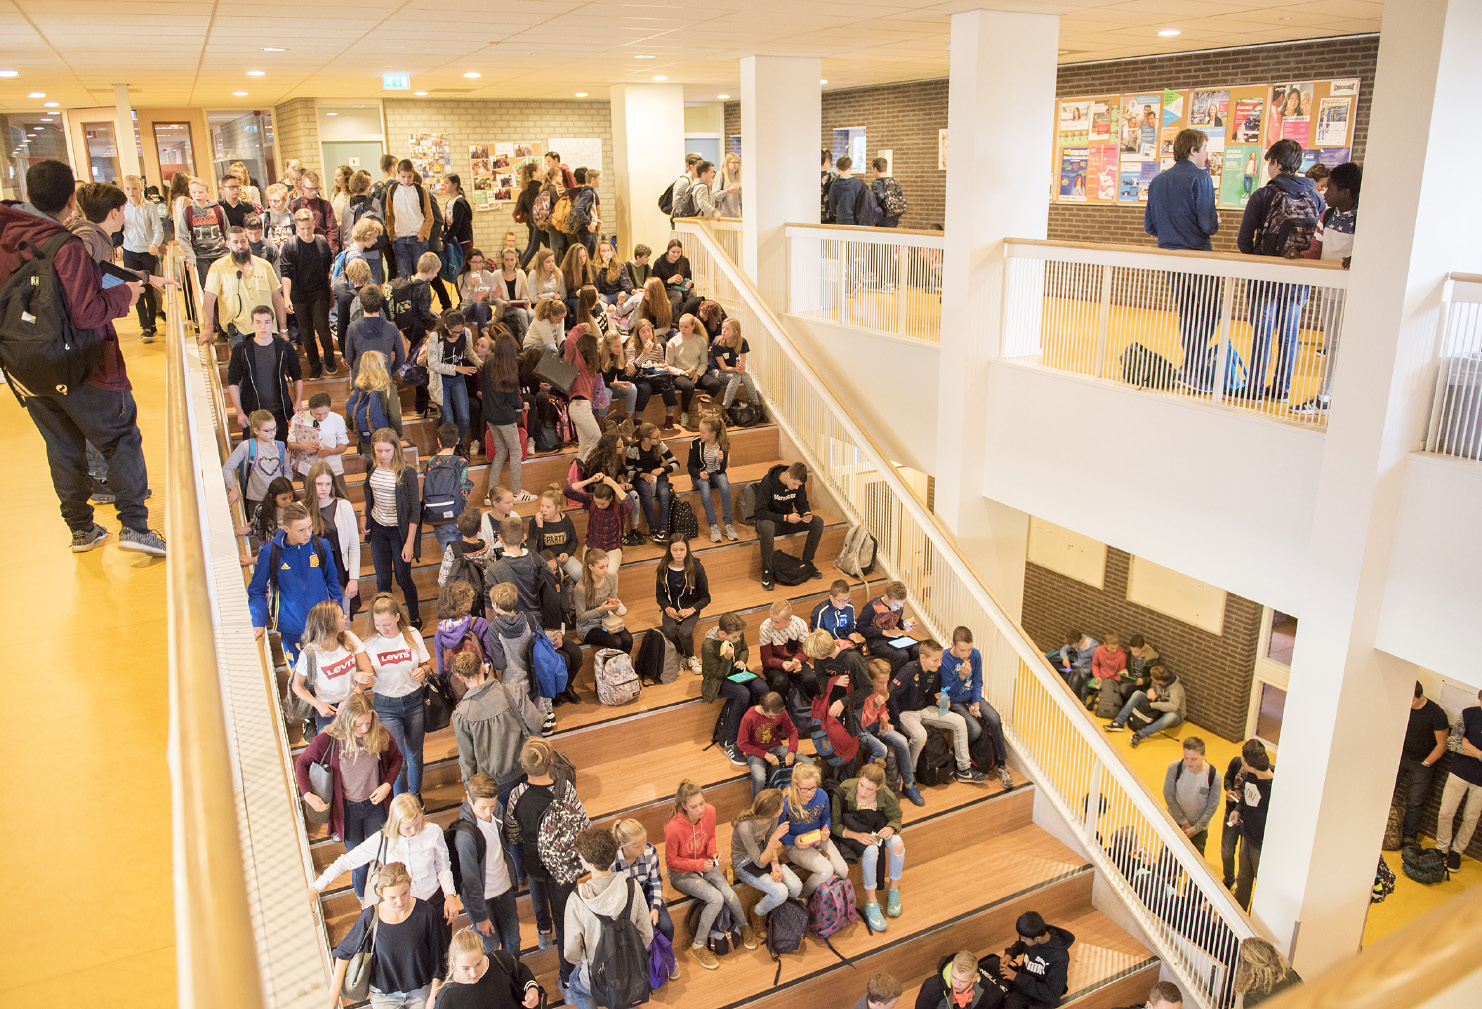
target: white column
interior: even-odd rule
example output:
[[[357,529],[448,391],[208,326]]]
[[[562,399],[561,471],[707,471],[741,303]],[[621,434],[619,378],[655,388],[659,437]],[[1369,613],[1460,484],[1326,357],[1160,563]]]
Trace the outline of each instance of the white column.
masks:
[[[659,195],[684,171],[683,86],[676,84],[623,84],[610,88],[610,100],[614,149],[614,166],[611,180],[604,180],[604,211],[611,215],[610,203],[615,197],[616,213],[613,218],[622,248],[618,255],[629,259],[633,245],[644,242],[661,255],[670,232],[669,220],[657,207]]]
[[[1405,456],[1420,444],[1429,398],[1423,377],[1435,337],[1439,295],[1446,272],[1482,269],[1482,252],[1457,225],[1453,167],[1482,158],[1482,137],[1454,127],[1482,86],[1482,8],[1468,0],[1413,0],[1385,11],[1364,172],[1362,225],[1357,234],[1310,549],[1312,576],[1295,649],[1277,770],[1252,911],[1258,927],[1295,952],[1296,966],[1309,977],[1358,948],[1415,680],[1414,667],[1374,648],[1374,628],[1382,599]]]
[[[131,106],[128,84],[114,84],[115,108],[114,120],[117,155],[121,174],[120,185],[124,175],[143,175]],[[205,142],[209,143],[209,138],[203,138]]]
[[[784,225],[789,222],[817,222],[819,202],[818,155],[821,131],[821,59],[814,57],[749,56],[741,59],[741,100],[743,188],[742,267],[775,313],[787,310],[788,279],[787,274],[788,252]]]
[[[938,392],[938,436],[935,509],[965,552],[1017,616],[1021,596],[1028,517],[985,498],[982,492],[984,403],[987,361],[999,354],[1004,239],[1013,237],[1044,238],[1047,232],[1048,174],[1043,160],[1022,153],[1052,149],[1054,121],[1043,111],[1054,106],[1058,34],[1058,16],[978,10],[954,14],[951,29],[942,332]]]

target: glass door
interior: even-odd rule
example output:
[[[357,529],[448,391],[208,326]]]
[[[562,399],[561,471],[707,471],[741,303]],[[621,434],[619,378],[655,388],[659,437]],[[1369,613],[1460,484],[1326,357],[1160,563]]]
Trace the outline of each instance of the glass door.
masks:
[[[196,175],[190,124],[186,122],[153,122],[154,141],[162,178],[166,186],[177,172],[184,172],[189,175]]]
[[[110,122],[95,122],[82,124],[87,151],[89,180],[98,183],[117,183],[121,181],[121,175],[116,144],[114,124]]]

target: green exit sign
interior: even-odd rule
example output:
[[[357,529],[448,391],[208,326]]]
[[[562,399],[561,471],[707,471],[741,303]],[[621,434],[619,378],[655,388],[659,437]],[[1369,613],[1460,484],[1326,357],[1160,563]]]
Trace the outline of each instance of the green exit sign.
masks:
[[[410,75],[402,73],[388,73],[382,75],[383,85],[383,90],[390,91],[405,91],[411,89]]]

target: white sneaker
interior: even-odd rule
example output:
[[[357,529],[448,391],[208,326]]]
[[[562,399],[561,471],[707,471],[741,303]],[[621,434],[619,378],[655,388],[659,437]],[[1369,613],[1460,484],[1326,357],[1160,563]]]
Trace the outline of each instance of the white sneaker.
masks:
[[[702,674],[702,661],[697,657],[691,657],[688,661],[689,667],[694,674]]]
[[[726,524],[724,528],[725,537],[730,541],[738,541],[739,537],[734,525]]]
[[[537,500],[537,496],[527,491],[524,490],[514,495],[514,501],[520,504],[533,502]]]
[[[719,526],[712,525],[710,528],[709,533],[711,541],[718,543],[722,541],[722,534]]]

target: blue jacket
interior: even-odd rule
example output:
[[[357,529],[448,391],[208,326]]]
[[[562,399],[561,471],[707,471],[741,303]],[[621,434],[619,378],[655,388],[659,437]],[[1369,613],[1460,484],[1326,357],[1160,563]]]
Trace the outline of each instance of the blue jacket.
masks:
[[[834,180],[829,193],[828,206],[835,219],[833,223],[840,225],[853,225],[857,223],[855,216],[856,201],[864,187],[863,181],[852,175],[847,177],[841,176]]]
[[[1209,173],[1188,160],[1182,160],[1157,176],[1150,183],[1145,214],[1145,232],[1156,237],[1160,248],[1208,251],[1212,248],[1210,236],[1217,232],[1219,223],[1213,186]]]
[[[270,624],[282,633],[297,635],[302,633],[307,615],[315,605],[328,599],[342,604],[343,597],[333,553],[321,537],[312,537],[308,543],[297,546],[287,544],[285,531],[280,530],[259,551],[248,593],[253,627],[270,627],[268,589],[270,558],[275,543],[281,550],[281,559],[277,576],[277,604],[276,621]]]
[[[847,603],[843,610],[836,609],[829,599],[825,599],[812,610],[810,617],[810,630],[826,630],[836,639],[844,639],[856,631],[856,618],[855,609],[852,603]]]
[[[960,673],[964,661],[959,659],[948,649],[942,653],[942,666],[940,671],[942,686],[952,703],[970,704],[982,702],[982,659],[978,649],[974,648],[965,663],[970,667],[970,675],[966,682],[962,679]]]

